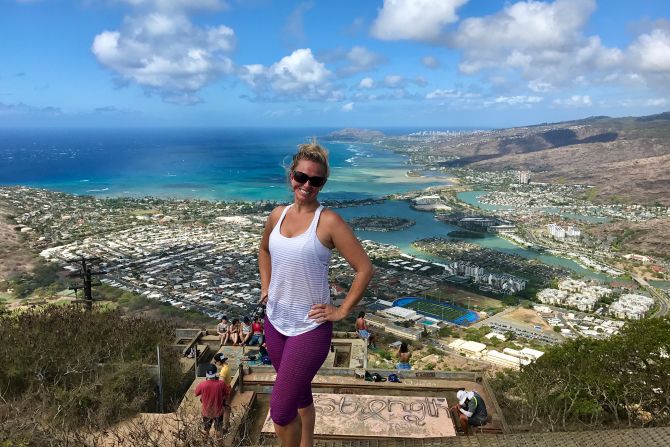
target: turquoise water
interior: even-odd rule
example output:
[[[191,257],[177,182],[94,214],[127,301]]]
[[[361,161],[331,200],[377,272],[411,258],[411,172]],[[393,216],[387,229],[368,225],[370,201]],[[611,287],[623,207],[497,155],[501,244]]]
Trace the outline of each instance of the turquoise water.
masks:
[[[457,196],[461,201],[484,210],[493,211],[498,210],[515,209],[511,206],[497,205],[481,203],[478,198],[487,193],[487,191],[479,191],[470,191],[458,193]],[[559,208],[555,207],[534,207],[533,209],[539,210],[549,214],[555,214],[565,218],[579,220],[588,223],[603,223],[611,221],[606,217],[584,215],[573,213],[559,212]]]
[[[338,213],[347,220],[357,217],[377,215],[382,216],[394,216],[412,219],[417,223],[413,226],[402,230],[386,232],[362,231],[356,231],[357,236],[362,239],[369,239],[377,242],[396,245],[404,252],[421,258],[441,262],[448,261],[440,257],[432,256],[414,249],[411,245],[415,240],[432,237],[448,237],[449,232],[459,229],[458,227],[436,220],[431,213],[418,211],[411,208],[407,201],[392,201],[388,200],[383,203],[360,207],[353,207],[338,209]],[[520,256],[531,259],[537,259],[547,264],[567,268],[580,275],[605,280],[611,280],[608,276],[597,273],[582,267],[574,261],[514,245],[506,240],[493,235],[486,234],[484,238],[469,239],[468,242],[499,251]]]
[[[670,281],[658,280],[651,280],[647,282],[655,287],[663,289],[667,291],[670,291]]]
[[[293,198],[286,182],[285,169],[298,144],[309,141],[311,136],[328,135],[329,129],[141,129],[117,130],[85,129],[2,129],[0,133],[0,185],[20,185],[44,188],[82,195],[143,197],[148,196],[218,200],[264,200],[289,201]],[[410,178],[404,174],[414,166],[408,164],[406,157],[363,143],[344,143],[321,138],[321,142],[329,149],[332,173],[321,194],[321,198],[342,199],[372,198],[448,183],[446,177]],[[435,220],[431,213],[415,211],[404,201],[388,201],[382,204],[338,210],[346,218],[375,215],[404,217],[416,220],[416,225],[405,230],[383,233],[362,231],[357,233],[361,238],[396,245],[406,253],[438,261],[444,260],[419,253],[410,246],[414,240],[435,236],[446,237],[455,227]],[[571,261],[521,248],[495,236],[488,236],[471,242],[490,248],[569,268],[579,274],[592,277],[597,275]],[[460,194],[461,199],[471,203],[481,191]]]
[[[0,185],[20,185],[44,188],[82,195],[139,197],[152,196],[171,198],[196,198],[214,200],[263,200],[286,201],[293,199],[287,184],[285,171],[298,144],[308,142],[312,136],[328,135],[329,129],[194,129],[66,130],[62,129],[28,130],[0,129]],[[331,141],[324,137],[319,140],[329,149],[332,174],[322,193],[323,198],[344,199],[371,198],[397,192],[404,192],[447,182],[442,179],[409,178],[404,174],[412,167],[403,156],[362,143],[346,143]]]

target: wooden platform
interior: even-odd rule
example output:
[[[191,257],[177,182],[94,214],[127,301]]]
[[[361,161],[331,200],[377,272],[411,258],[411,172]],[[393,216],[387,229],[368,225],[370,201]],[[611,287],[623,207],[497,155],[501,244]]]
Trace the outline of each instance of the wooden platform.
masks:
[[[313,393],[316,412],[315,438],[342,439],[401,438],[440,438],[457,436],[450,416],[448,403],[444,397],[415,397],[364,395],[350,395],[319,393]],[[274,434],[274,427],[268,412],[262,432],[268,434]]]

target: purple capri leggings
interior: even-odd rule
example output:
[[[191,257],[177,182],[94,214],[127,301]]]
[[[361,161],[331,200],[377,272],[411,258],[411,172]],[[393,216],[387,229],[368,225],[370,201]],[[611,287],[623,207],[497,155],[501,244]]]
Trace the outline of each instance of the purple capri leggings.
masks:
[[[272,421],[281,426],[285,426],[295,419],[298,409],[307,407],[313,403],[311,382],[328,355],[331,343],[333,323],[328,321],[308,332],[295,336],[286,336],[277,331],[266,316],[264,325],[268,353],[273,366],[277,373],[271,396],[270,409],[270,414]]]

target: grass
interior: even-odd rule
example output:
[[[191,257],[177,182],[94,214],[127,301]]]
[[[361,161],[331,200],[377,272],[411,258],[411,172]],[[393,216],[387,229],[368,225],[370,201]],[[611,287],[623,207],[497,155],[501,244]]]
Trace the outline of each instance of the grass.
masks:
[[[430,291],[425,291],[424,296],[435,301],[446,302],[452,303],[459,306],[479,310],[486,310],[487,312],[496,313],[507,306],[498,299],[487,297],[473,292],[469,290],[465,290],[447,286],[443,286]]]
[[[424,301],[415,301],[405,306],[405,307],[430,316],[444,320],[451,321],[466,314],[466,312],[435,303],[432,303]]]

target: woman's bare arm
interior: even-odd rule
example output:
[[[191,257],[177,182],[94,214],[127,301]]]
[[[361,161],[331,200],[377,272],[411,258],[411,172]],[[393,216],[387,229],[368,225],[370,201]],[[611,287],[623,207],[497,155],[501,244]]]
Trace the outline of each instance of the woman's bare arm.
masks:
[[[313,306],[308,316],[320,323],[327,321],[339,321],[347,316],[360,300],[374,273],[374,269],[370,260],[360,243],[351,229],[339,215],[332,211],[327,210],[321,214],[321,223],[326,226],[328,236],[332,244],[352,267],[355,272],[354,279],[341,307],[323,304]]]
[[[282,206],[274,209],[270,214],[266,222],[261,241],[259,251],[258,260],[261,283],[261,290],[260,303],[265,304],[267,300],[267,296],[271,277],[271,261],[269,249],[269,237],[281,214],[284,207]]]

